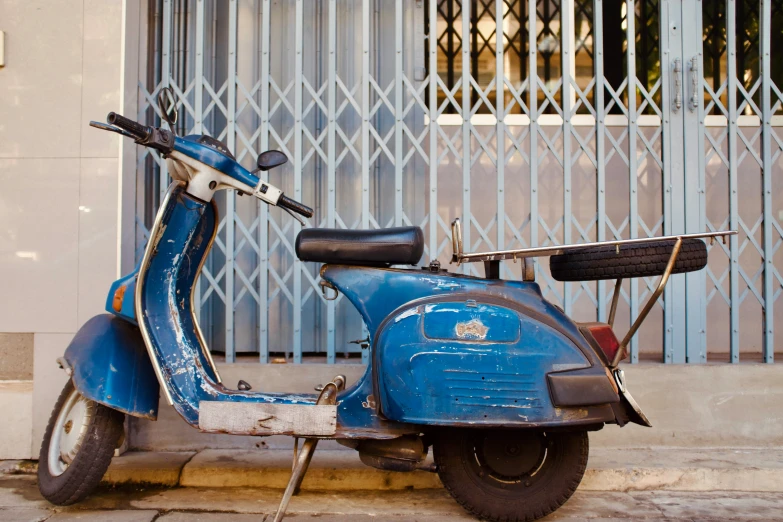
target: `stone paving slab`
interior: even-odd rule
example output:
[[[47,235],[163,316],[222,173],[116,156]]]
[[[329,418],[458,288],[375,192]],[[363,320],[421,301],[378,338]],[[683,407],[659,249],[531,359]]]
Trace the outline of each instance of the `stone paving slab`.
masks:
[[[48,522],[76,521],[145,522],[161,520],[165,522],[269,522],[279,503],[281,491],[272,489],[229,488],[191,488],[151,489],[147,487],[127,486],[120,488],[101,488],[85,501],[75,506],[55,507],[41,499],[33,476],[13,476],[0,482],[0,498],[5,500],[0,507],[0,521]],[[544,520],[551,521],[566,521],[587,520],[591,522],[627,520],[683,522],[706,521],[751,522],[766,520],[783,522],[783,493],[701,492],[596,492],[579,490],[562,508]],[[334,522],[348,520],[362,522],[401,521],[437,522],[473,520],[442,488],[429,490],[328,492],[304,491],[291,501],[287,522]]]
[[[152,522],[159,515],[158,511],[146,510],[120,510],[102,511],[77,510],[66,512],[55,513],[45,522],[102,522],[106,521],[117,522]]]
[[[153,484],[165,486],[175,486],[179,484],[182,467],[195,455],[195,452],[127,452],[119,457],[114,458],[108,470],[104,476],[103,481],[112,484]]]
[[[783,495],[771,493],[753,493],[740,496],[736,496],[729,492],[714,492],[696,493],[655,491],[633,494],[636,498],[652,504],[661,511],[665,517],[679,517],[686,516],[701,520],[719,517],[725,520],[783,520]]]
[[[28,507],[0,507],[0,519],[4,522],[42,522],[51,516],[51,512],[48,510],[40,508]]]

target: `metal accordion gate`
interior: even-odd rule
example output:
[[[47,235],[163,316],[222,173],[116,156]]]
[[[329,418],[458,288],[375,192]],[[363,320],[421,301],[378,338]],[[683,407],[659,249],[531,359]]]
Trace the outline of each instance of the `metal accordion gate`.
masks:
[[[427,236],[424,264],[438,258],[445,267],[450,256],[450,220],[461,217],[466,250],[487,250],[724,229],[740,230],[727,244],[713,243],[707,271],[673,278],[658,306],[631,346],[632,361],[653,360],[673,363],[752,360],[772,362],[783,341],[774,337],[774,324],[783,324],[783,306],[773,306],[781,293],[783,196],[782,63],[771,58],[783,47],[783,0],[701,2],[694,0],[143,0],[138,119],[144,122],[159,123],[154,101],[159,89],[168,85],[177,93],[180,116],[178,134],[205,133],[222,140],[248,168],[260,151],[277,148],[289,156],[289,164],[270,173],[270,181],[317,210],[309,226],[363,229],[418,224]],[[318,288],[318,265],[297,261],[293,246],[301,225],[277,209],[231,192],[218,196],[221,219],[217,239],[197,285],[202,328],[213,351],[222,352],[229,363],[245,353],[264,363],[281,354],[298,364],[308,357],[332,363],[367,351],[349,341],[363,338],[361,319],[346,300],[324,301]],[[545,258],[537,263],[537,278],[546,297],[580,320],[606,320],[612,289],[608,283],[559,283],[550,278]],[[141,250],[167,179],[165,164],[153,151],[138,150],[136,248]],[[657,283],[654,279],[625,281],[617,323],[626,326]],[[520,278],[520,267],[507,261],[500,273],[502,278]],[[475,265],[459,268],[473,274]]]

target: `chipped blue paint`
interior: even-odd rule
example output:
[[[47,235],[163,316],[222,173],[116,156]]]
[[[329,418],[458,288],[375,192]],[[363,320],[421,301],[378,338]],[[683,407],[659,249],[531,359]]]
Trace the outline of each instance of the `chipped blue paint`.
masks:
[[[190,425],[198,426],[199,401],[252,402],[263,402],[283,404],[314,404],[316,396],[276,393],[255,393],[229,389],[219,383],[201,345],[192,311],[191,291],[200,266],[200,262],[207,253],[215,221],[213,206],[187,195],[181,187],[176,187],[162,210],[160,226],[152,231],[153,244],[148,249],[139,271],[137,294],[137,319],[139,309],[144,311],[139,323],[148,338],[148,347],[160,370],[158,375],[173,401],[174,408]]]
[[[202,135],[190,135],[182,137],[175,138],[175,150],[200,162],[210,166],[215,169],[251,187],[256,187],[260,179],[248,171],[232,158],[225,154],[205,145],[198,143],[198,140],[202,138]]]
[[[544,373],[559,364],[582,368],[601,364],[573,322],[543,298],[539,286],[532,282],[489,280],[445,272],[434,273],[417,269],[388,269],[326,264],[321,273],[323,279],[333,284],[358,310],[367,326],[371,340],[371,363],[357,384],[339,397],[338,428],[377,438],[377,432],[415,429],[416,425],[480,425],[513,426],[559,425],[614,421],[613,415],[609,409],[581,409],[577,412],[552,408]],[[428,376],[428,371],[435,367],[439,373],[489,371],[493,364],[495,374],[508,373],[507,380],[518,379],[520,387],[531,374],[530,392],[510,399],[516,408],[498,401],[504,391],[487,389],[480,375],[471,394],[475,395],[475,404],[465,406],[465,415],[455,414],[462,406],[445,407],[455,392],[432,392],[440,383],[435,373]],[[457,312],[455,317],[432,330],[453,331],[461,318],[480,319],[498,339],[486,344],[452,340],[425,339],[420,317],[427,309]],[[502,317],[513,320],[501,327]],[[410,336],[418,340],[414,347]]]
[[[130,415],[153,419],[157,417],[159,394],[159,385],[138,328],[131,323],[107,314],[92,317],[77,333],[64,354],[65,359],[73,369],[72,379],[77,390],[87,398]]]
[[[614,421],[610,407],[569,411],[552,407],[544,375],[563,366],[583,369],[601,364],[574,324],[561,311],[543,299],[539,286],[530,282],[488,280],[440,271],[391,269],[336,265],[323,267],[321,276],[346,296],[363,317],[371,338],[371,362],[361,380],[338,396],[337,438],[391,438],[406,433],[419,433],[424,425],[540,426]],[[219,383],[198,333],[190,296],[201,265],[209,250],[217,219],[212,205],[187,195],[181,185],[172,186],[151,233],[151,242],[137,271],[115,282],[106,305],[111,310],[114,289],[127,284],[121,312],[115,314],[128,321],[138,320],[151,362],[139,349],[138,333],[131,337],[137,360],[146,361],[145,381],[150,381],[152,365],[176,411],[192,426],[197,426],[200,401],[249,402],[315,405],[316,394],[261,393],[228,389]],[[104,363],[97,357],[99,372],[122,375],[129,363],[116,358]],[[144,396],[138,387],[128,387],[126,402],[141,401]],[[127,305],[135,287],[136,308],[131,311]],[[96,350],[78,346],[73,352],[88,355]],[[131,324],[112,317],[113,321],[138,331]],[[82,357],[72,364],[90,366]]]
[[[505,306],[480,304],[480,297],[473,294],[452,301],[413,306],[421,313],[409,314],[407,310],[400,313],[406,319],[391,321],[380,331],[376,345],[379,374],[379,393],[381,412],[391,420],[416,424],[461,424],[502,426],[526,423],[552,423],[559,421],[559,415],[550,402],[546,374],[553,371],[553,364],[569,364],[575,367],[589,367],[590,363],[572,341],[552,327],[544,325],[514,308],[516,303],[507,302]],[[482,338],[465,338],[453,329],[466,319],[484,324],[488,333]],[[470,303],[475,299],[479,304]]]

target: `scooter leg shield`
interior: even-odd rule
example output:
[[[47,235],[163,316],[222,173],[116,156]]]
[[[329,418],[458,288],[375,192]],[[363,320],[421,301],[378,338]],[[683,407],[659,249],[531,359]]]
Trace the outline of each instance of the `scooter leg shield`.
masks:
[[[154,420],[157,418],[159,395],[159,383],[149,357],[138,327],[126,321],[108,314],[102,314],[92,318],[79,330],[66,350],[64,357],[72,369],[72,379],[77,390],[87,398],[104,405],[130,415]]]

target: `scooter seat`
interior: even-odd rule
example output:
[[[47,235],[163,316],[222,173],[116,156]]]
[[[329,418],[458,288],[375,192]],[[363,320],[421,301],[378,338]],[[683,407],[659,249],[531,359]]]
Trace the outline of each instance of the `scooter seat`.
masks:
[[[296,253],[300,260],[327,263],[374,266],[386,266],[400,264],[416,265],[422,257],[424,245],[424,235],[420,227],[400,227],[374,230],[353,230],[314,228],[301,230],[296,240]]]

